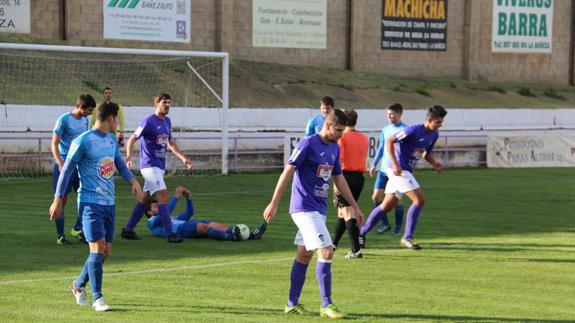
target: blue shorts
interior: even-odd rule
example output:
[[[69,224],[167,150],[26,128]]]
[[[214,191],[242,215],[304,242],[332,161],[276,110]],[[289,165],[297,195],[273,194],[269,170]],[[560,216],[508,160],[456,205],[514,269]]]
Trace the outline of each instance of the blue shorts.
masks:
[[[65,191],[65,195],[66,194],[70,193],[74,188],[74,191],[77,191],[80,185],[79,181],[79,177],[77,169],[75,169],[71,177],[67,187]],[[55,194],[60,172],[59,167],[57,163],[54,163],[53,172],[53,191]]]
[[[206,224],[208,224],[213,221],[204,220],[200,221],[193,220],[191,220],[181,224],[176,228],[176,232],[179,237],[184,238],[201,238],[198,236],[197,229],[197,225],[201,223]]]
[[[376,180],[374,185],[374,189],[384,189],[388,181],[388,178],[385,172],[379,171],[377,173]]]
[[[83,231],[88,242],[93,242],[105,238],[106,242],[111,243],[113,240],[115,228],[115,205],[103,205],[91,203],[80,202],[79,211],[82,216]]]

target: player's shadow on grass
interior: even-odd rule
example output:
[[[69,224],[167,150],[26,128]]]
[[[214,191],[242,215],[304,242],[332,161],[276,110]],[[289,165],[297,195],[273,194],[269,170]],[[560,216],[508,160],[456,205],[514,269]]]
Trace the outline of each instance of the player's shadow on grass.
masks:
[[[469,252],[501,252],[505,253],[512,252],[523,252],[527,251],[540,252],[547,252],[573,254],[575,251],[575,246],[562,244],[535,244],[513,243],[506,244],[504,243],[432,243],[425,245],[426,249],[435,250],[451,250]]]
[[[544,320],[534,319],[516,318],[494,317],[468,316],[433,315],[417,314],[362,314],[350,313],[347,319],[354,320],[352,319],[360,320],[389,321],[393,320],[402,321],[420,320],[444,322],[483,322],[487,323],[496,322],[512,322],[523,323],[527,322],[548,323],[572,323],[572,320]]]

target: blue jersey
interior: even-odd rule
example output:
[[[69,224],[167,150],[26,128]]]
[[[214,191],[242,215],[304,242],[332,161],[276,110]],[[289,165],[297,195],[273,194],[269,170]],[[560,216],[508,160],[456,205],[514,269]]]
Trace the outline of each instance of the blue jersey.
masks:
[[[373,161],[373,165],[377,165],[380,161],[383,156],[383,161],[380,166],[380,171],[385,173],[389,159],[389,154],[385,148],[385,143],[387,139],[394,135],[399,131],[407,127],[402,121],[398,124],[389,124],[383,127],[379,139],[379,144]]]
[[[318,133],[309,137],[305,137],[298,142],[288,162],[288,163],[296,168],[295,175],[292,184],[290,207],[289,213],[316,211],[325,215],[327,210],[327,200],[330,188],[329,182],[331,175],[340,175],[342,172],[339,157],[339,145],[336,143],[324,143]]]
[[[88,130],[88,118],[83,116],[79,119],[73,116],[71,112],[67,112],[69,113],[62,114],[57,120],[53,130],[53,133],[60,136],[60,140],[58,148],[63,160],[65,160],[71,145],[72,141],[84,132]]]
[[[305,132],[305,136],[310,136],[312,135],[320,132],[323,126],[324,120],[325,122],[325,117],[320,114],[316,116],[309,119]]]
[[[430,154],[438,138],[438,131],[431,131],[426,130],[423,124],[418,124],[416,125],[409,126],[395,134],[395,138],[397,139],[395,154],[401,168],[404,170],[412,172],[418,160],[420,160],[425,152]],[[391,159],[389,160],[387,166],[392,169]]]
[[[153,114],[141,120],[140,125],[133,134],[139,139],[142,138],[140,152],[140,168],[157,167],[165,171],[165,162],[167,146],[171,137],[171,120],[167,117],[161,118]]]
[[[72,142],[67,159],[76,163],[80,179],[80,187],[78,191],[78,202],[93,203],[103,205],[114,205],[115,190],[114,173],[117,166],[126,181],[133,175],[128,171],[119,149],[117,140],[113,134],[109,133],[104,133],[96,129],[92,129],[82,134]]]

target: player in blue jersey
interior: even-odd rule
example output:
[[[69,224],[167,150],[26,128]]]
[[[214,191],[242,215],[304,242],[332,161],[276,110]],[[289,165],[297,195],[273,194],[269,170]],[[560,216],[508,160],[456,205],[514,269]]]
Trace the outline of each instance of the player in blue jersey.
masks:
[[[171,199],[168,205],[170,214],[175,210],[179,197],[184,196],[186,203],[186,210],[176,216],[171,218],[173,229],[177,236],[183,238],[211,238],[216,240],[229,241],[241,241],[240,231],[238,227],[207,220],[193,220],[191,219],[195,212],[190,191],[183,186],[179,186],[174,190],[174,195]],[[162,224],[158,215],[157,203],[152,203],[150,210],[146,211],[146,215],[149,217],[147,224],[151,232],[155,236],[165,238],[168,234]],[[267,223],[263,222],[257,229],[250,233],[248,240],[257,240],[261,239],[267,227]]]
[[[127,223],[122,230],[122,238],[133,240],[140,240],[139,236],[135,233],[134,228],[155,199],[158,203],[159,217],[167,233],[167,242],[178,243],[184,241],[174,233],[167,204],[169,199],[167,188],[164,179],[164,175],[166,167],[166,154],[168,148],[182,161],[188,170],[192,170],[192,163],[180,150],[172,136],[171,121],[168,115],[171,105],[171,96],[166,93],[160,93],[154,98],[155,112],[141,120],[140,125],[129,139],[127,145],[127,164],[130,169],[133,165],[132,160],[134,144],[138,139],[142,139],[140,147],[140,171],[145,180],[144,187],[145,194],[136,204]]]
[[[417,161],[423,158],[428,162],[440,173],[443,169],[443,165],[434,159],[431,153],[438,136],[438,130],[442,125],[447,112],[442,106],[436,105],[428,109],[427,117],[424,123],[409,126],[387,139],[386,148],[389,154],[386,173],[389,179],[385,189],[385,196],[383,202],[372,211],[365,225],[367,231],[376,226],[379,221],[391,208],[395,207],[404,194],[411,200],[412,204],[408,210],[404,234],[401,240],[401,245],[413,250],[418,250],[422,247],[416,243],[413,237],[420,213],[425,203],[423,191],[412,173]]]
[[[51,151],[55,161],[53,168],[53,188],[55,192],[58,179],[72,141],[82,133],[88,130],[88,126],[89,122],[87,117],[91,114],[96,105],[94,98],[88,94],[84,94],[77,98],[74,110],[61,115],[57,120],[54,128],[51,143]],[[73,190],[77,190],[79,186],[79,180],[77,171],[74,171],[70,183],[66,188],[63,200],[62,213],[56,220],[55,223],[57,234],[57,243],[61,245],[71,244],[65,237],[64,221],[65,223],[64,211],[67,201],[67,194]],[[84,236],[82,232],[82,221],[79,211],[75,225],[71,231],[71,235],[75,237],[80,241],[85,242]]]
[[[320,133],[302,139],[298,143],[282,173],[278,181],[271,201],[264,211],[263,216],[267,222],[271,221],[276,214],[281,198],[290,179],[294,177],[292,185],[290,207],[289,212],[294,222],[299,229],[294,242],[297,247],[296,255],[291,272],[291,282],[288,302],[285,309],[286,314],[310,314],[299,302],[299,299],[305,280],[308,265],[316,250],[318,257],[316,268],[316,274],[322,300],[322,306],[320,310],[320,317],[341,318],[345,316],[331,301],[331,264],[333,256],[333,245],[326,223],[327,200],[330,188],[329,179],[333,178],[335,184],[340,193],[350,205],[358,218],[363,216],[343,176],[339,159],[339,148],[337,141],[344,131],[346,123],[346,117],[343,111],[335,110],[326,117]]]
[[[50,207],[50,219],[55,220],[60,216],[67,187],[76,167],[80,180],[80,187],[78,191],[78,204],[82,216],[84,233],[89,245],[90,253],[78,278],[71,284],[70,289],[79,305],[90,305],[86,296],[85,286],[89,280],[93,296],[93,308],[97,311],[106,311],[111,309],[104,299],[102,292],[103,266],[104,261],[111,253],[115,222],[115,194],[114,173],[117,169],[119,174],[130,183],[132,192],[140,196],[142,192],[139,184],[127,167],[120,153],[116,137],[111,133],[117,126],[118,105],[114,103],[104,102],[98,107],[97,118],[94,128],[85,132],[75,139],[72,143],[58,181],[53,203]]]
[[[385,194],[384,191],[388,178],[385,172],[387,167],[387,162],[389,159],[388,153],[384,149],[386,140],[393,135],[407,126],[401,121],[403,109],[400,103],[394,103],[387,108],[387,117],[389,124],[382,129],[379,139],[379,144],[370,171],[371,177],[376,177],[372,198],[376,206],[382,203]],[[401,227],[403,223],[404,211],[403,205],[400,202],[395,208],[395,222],[394,235],[398,236],[401,232]],[[391,229],[391,227],[387,216],[384,216],[382,220],[383,224],[376,232],[376,234],[381,234]],[[360,239],[365,245],[365,236],[367,232],[360,232]],[[378,172],[377,167],[382,158],[384,159]]]
[[[320,132],[323,126],[324,121],[326,116],[332,112],[334,108],[334,100],[328,96],[324,96],[320,101],[320,114],[310,118],[307,124],[305,132],[305,136],[310,136]]]

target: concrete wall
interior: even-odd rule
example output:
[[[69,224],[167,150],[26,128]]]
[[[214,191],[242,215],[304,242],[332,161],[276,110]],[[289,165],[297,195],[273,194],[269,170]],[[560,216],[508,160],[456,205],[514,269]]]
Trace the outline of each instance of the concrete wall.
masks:
[[[381,50],[381,13],[383,0],[328,0],[327,49],[252,48],[252,1],[214,0],[192,0],[192,39],[190,44],[158,42],[103,40],[102,0],[31,0],[32,26],[30,40],[41,39],[56,40],[66,37],[65,42],[74,45],[214,51],[228,51],[234,59],[316,65],[371,71],[396,75],[449,77],[475,80],[569,84],[570,78],[572,25],[572,1],[554,0],[553,50],[552,54],[504,54],[491,52],[492,0],[449,0],[447,43],[447,51],[439,52]],[[347,46],[349,42],[351,50],[348,56]],[[351,18],[351,27],[348,22],[348,14]],[[0,34],[1,42],[4,34]]]
[[[575,109],[449,109],[442,131],[455,131],[504,130],[529,129],[533,130],[542,129],[575,129]],[[318,113],[317,109],[300,108],[270,109],[233,108],[229,110],[229,131],[256,132],[266,131],[297,132],[303,131],[309,118]],[[23,132],[27,131],[38,132],[52,132],[55,120],[60,115],[72,109],[68,106],[7,105],[4,112],[4,107],[0,107],[0,129],[4,132],[10,131]],[[172,121],[172,126],[189,131],[212,131],[221,129],[221,109],[201,108],[186,108],[172,107],[169,115]],[[385,111],[373,109],[358,109],[358,129],[365,131],[380,131],[381,127],[387,123]],[[127,131],[134,131],[139,124],[140,119],[149,114],[153,113],[153,107],[124,107],[124,111]],[[422,123],[425,117],[426,109],[413,109],[404,111],[403,120],[406,124]]]

